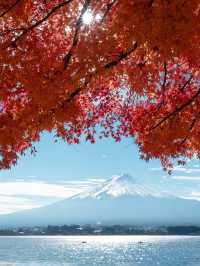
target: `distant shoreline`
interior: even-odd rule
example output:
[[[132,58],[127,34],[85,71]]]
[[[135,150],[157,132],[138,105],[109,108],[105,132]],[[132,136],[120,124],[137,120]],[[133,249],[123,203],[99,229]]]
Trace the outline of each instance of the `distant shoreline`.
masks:
[[[4,228],[0,228],[0,236],[116,236],[176,236],[200,236],[200,226],[141,226],[119,225],[114,225],[110,226],[106,225],[83,225],[85,226],[77,225],[70,225],[54,226],[50,225],[45,227],[45,226],[26,227]]]
[[[148,237],[189,237],[200,238],[200,235],[0,235],[0,238],[8,238],[17,237],[22,238],[26,237],[35,238],[41,238],[45,237],[50,238],[55,238],[59,237],[66,238],[75,237],[73,238],[80,237],[114,237]]]

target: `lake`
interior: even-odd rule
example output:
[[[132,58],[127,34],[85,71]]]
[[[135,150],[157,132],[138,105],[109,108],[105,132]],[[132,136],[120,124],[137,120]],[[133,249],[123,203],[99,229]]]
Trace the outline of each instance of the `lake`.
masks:
[[[104,266],[155,266],[159,265],[164,266],[200,266],[200,237],[176,236],[62,236],[48,236],[40,237],[35,236],[31,237],[26,236],[22,237],[0,237],[0,266],[75,266],[93,266],[91,265]]]

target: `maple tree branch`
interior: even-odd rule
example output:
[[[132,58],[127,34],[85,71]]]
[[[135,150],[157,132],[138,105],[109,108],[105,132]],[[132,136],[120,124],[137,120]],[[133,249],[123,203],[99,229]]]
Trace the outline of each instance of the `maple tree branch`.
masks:
[[[61,8],[71,3],[74,0],[66,0],[52,8],[43,18],[37,21],[33,24],[27,28],[23,30],[22,34],[19,35],[15,40],[11,42],[10,46],[16,46],[16,43],[27,34],[27,33],[35,28],[41,24],[45,21],[53,14]]]
[[[117,57],[116,59],[108,63],[103,67],[106,69],[108,69],[115,66],[120,62],[128,57],[131,53],[137,49],[138,45],[138,44],[139,43],[135,42],[134,46],[130,49],[125,52],[121,52]]]
[[[78,35],[80,31],[82,24],[82,20],[85,13],[88,9],[89,6],[91,2],[91,0],[86,0],[81,12],[81,13],[77,21],[76,26],[75,32],[71,48],[70,49],[66,55],[65,54],[64,61],[64,69],[66,69],[69,64],[73,54],[73,51],[77,45],[78,41]],[[101,20],[99,25],[101,25],[104,21],[106,17],[112,8],[114,4],[115,4],[117,0],[114,0],[112,3],[108,4],[105,12]]]
[[[111,3],[107,4],[107,7],[105,12],[100,21],[100,25],[103,23],[106,17],[111,10],[114,5],[117,1],[118,0],[115,0]]]
[[[86,11],[87,11],[90,4],[91,0],[86,0],[84,4],[78,19],[76,23],[75,31],[74,36],[72,43],[72,45],[68,53],[65,55],[64,60],[64,69],[66,69],[71,59],[74,48],[77,46],[78,40],[78,35],[80,31],[82,25],[83,17]]]
[[[193,76],[191,73],[190,77],[180,89],[181,92],[183,92],[187,86],[188,85],[189,85],[193,78]]]
[[[21,28],[14,28],[5,30],[0,32],[0,36],[2,36],[8,34],[12,32],[19,31],[23,31],[26,29],[23,27]]]
[[[164,62],[164,77],[162,86],[162,90],[165,90],[167,78],[167,64],[168,63]]]
[[[6,9],[3,13],[0,14],[0,18],[7,14],[8,13],[16,6],[17,6],[17,4],[22,0],[17,0],[12,4],[14,5],[12,5]]]
[[[125,52],[121,52],[116,59],[108,63],[103,66],[103,69],[108,69],[113,67],[120,63],[121,61],[126,59],[132,52],[136,50],[138,46],[136,42],[132,48]],[[67,103],[70,102],[73,98],[79,94],[83,87],[86,87],[90,82],[93,77],[98,74],[98,71],[97,71],[94,73],[89,75],[88,79],[84,82],[83,86],[76,89],[75,91],[70,94],[68,99],[64,101]],[[64,103],[63,107],[65,105]]]
[[[162,106],[163,105],[165,100],[164,99],[165,90],[166,86],[167,76],[167,64],[168,63],[164,62],[164,76],[162,85],[161,89],[162,95],[162,99],[157,109],[158,112]]]
[[[190,99],[180,106],[176,108],[175,109],[174,111],[170,113],[162,119],[157,124],[153,126],[150,130],[154,130],[155,129],[165,122],[167,120],[174,115],[175,115],[180,112],[185,108],[191,104],[200,94],[200,87],[197,91]]]
[[[182,140],[180,144],[183,145],[188,139],[190,135],[190,133],[193,129],[195,126],[195,125],[199,119],[200,111],[194,119],[193,119],[191,124],[189,128],[187,136]]]
[[[165,68],[164,74],[164,78],[162,86],[163,93],[162,91],[162,98],[163,96],[162,100],[159,105],[157,109],[159,111],[162,106],[164,103],[164,92],[166,84],[167,76],[167,65],[165,61],[164,66],[164,70]],[[192,73],[190,77],[180,89],[180,90],[182,93],[187,86],[192,81],[193,77]]]
[[[52,108],[50,111],[50,113],[55,113],[58,108],[62,108],[64,107],[71,102],[74,98],[76,96],[80,93],[82,89],[86,87],[90,82],[93,77],[98,74],[98,71],[94,72],[88,76],[83,85],[75,89],[72,93],[68,95],[68,98],[61,102],[60,105],[55,108]],[[128,50],[124,52],[122,52],[118,55],[116,59],[106,64],[102,67],[103,69],[107,70],[110,68],[117,66],[120,62],[124,60],[133,52],[138,48],[138,45],[136,41],[133,46]]]

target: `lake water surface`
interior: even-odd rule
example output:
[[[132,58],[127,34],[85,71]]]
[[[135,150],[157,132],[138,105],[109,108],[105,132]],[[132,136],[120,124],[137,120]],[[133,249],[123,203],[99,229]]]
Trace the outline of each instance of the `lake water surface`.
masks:
[[[159,265],[164,266],[200,266],[200,237],[187,237],[165,236],[84,236],[48,237],[0,237],[0,266],[86,266],[110,266],[114,265],[119,266],[155,266]]]

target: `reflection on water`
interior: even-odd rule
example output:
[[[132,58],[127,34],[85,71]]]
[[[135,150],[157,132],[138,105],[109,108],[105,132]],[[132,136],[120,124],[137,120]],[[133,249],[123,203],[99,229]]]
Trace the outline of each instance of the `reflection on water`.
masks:
[[[144,236],[82,236],[60,237],[48,237],[0,237],[0,266],[69,266],[90,266],[94,265],[101,266],[154,266],[158,265],[165,266],[200,266],[200,237]]]

